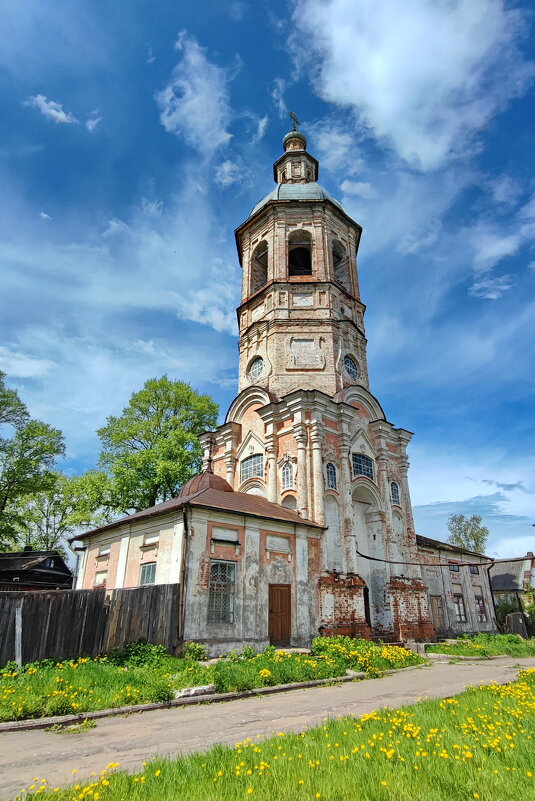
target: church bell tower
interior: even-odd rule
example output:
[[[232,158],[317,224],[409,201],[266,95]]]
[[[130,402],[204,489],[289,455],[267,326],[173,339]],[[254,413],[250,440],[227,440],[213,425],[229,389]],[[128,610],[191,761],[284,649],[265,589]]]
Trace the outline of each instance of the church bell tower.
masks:
[[[319,166],[293,116],[294,128],[283,138],[283,153],[274,165],[275,188],[254,207],[246,220],[236,230],[236,242],[243,273],[241,306],[237,309],[239,325],[239,391],[222,426],[203,437],[206,459],[212,458],[214,471],[226,479],[236,492],[259,495],[325,527],[319,552],[309,554],[310,575],[316,587],[318,632],[401,640],[409,637],[426,638],[432,635],[426,590],[417,565],[416,542],[407,475],[408,463],[406,449],[412,434],[387,421],[379,401],[371,393],[368,375],[364,314],[358,280],[357,257],[362,228],[318,182]]]

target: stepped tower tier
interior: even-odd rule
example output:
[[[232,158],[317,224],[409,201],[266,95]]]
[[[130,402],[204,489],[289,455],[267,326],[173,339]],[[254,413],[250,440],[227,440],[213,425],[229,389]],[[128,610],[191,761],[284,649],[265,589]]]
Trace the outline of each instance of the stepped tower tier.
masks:
[[[345,387],[356,384],[368,387],[364,317],[365,308],[360,299],[357,268],[357,253],[362,229],[317,182],[319,164],[306,150],[306,139],[300,131],[292,131],[283,138],[285,153],[273,166],[277,187],[255,206],[247,220],[236,230],[237,247],[243,271],[242,302],[238,310],[240,361],[239,390],[255,385],[262,387],[279,398],[298,388],[318,389],[331,396]]]
[[[242,301],[238,309],[240,366],[238,395],[230,407],[224,426],[203,436],[206,463],[236,491],[265,496],[269,500],[297,511],[301,517],[325,527],[317,552],[313,543],[306,544],[310,581],[315,586],[317,631],[397,639],[432,636],[426,591],[417,562],[416,542],[407,475],[409,465],[406,450],[412,434],[388,422],[378,400],[371,394],[368,377],[364,313],[358,284],[357,255],[362,229],[318,183],[319,163],[307,151],[306,136],[294,129],[283,138],[284,153],[274,164],[275,189],[259,202],[236,232],[237,249],[243,270]]]

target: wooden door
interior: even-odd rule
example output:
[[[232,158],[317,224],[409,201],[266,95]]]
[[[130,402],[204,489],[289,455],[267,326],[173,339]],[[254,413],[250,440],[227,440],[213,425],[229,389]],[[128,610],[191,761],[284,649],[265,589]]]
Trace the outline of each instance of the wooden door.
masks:
[[[438,636],[444,636],[445,632],[445,628],[443,608],[443,600],[441,596],[430,596],[430,606],[431,620]]]
[[[291,585],[273,584],[269,586],[269,635],[270,643],[274,645],[289,645],[291,637]]]

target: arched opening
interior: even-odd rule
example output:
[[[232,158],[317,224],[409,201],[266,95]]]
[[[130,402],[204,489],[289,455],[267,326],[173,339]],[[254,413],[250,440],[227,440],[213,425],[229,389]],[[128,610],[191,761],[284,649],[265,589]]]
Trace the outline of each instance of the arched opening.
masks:
[[[297,504],[296,499],[293,495],[288,495],[283,498],[281,504],[282,506],[289,509],[293,511],[297,511]]]
[[[288,461],[283,464],[281,472],[282,484],[282,491],[293,489],[294,484],[293,471],[293,467],[292,462]]]
[[[329,461],[326,466],[326,470],[327,488],[337,490],[337,473],[335,465]]]
[[[267,282],[268,260],[268,246],[267,242],[263,240],[256,247],[253,252],[251,263],[251,294],[253,294],[263,287]]]
[[[352,464],[354,477],[365,476],[374,481],[374,471],[372,459],[364,454],[360,453],[352,453]]]
[[[350,288],[347,251],[344,245],[339,240],[334,239],[332,243],[332,255],[334,276],[334,280],[342,285],[346,289]]]
[[[390,487],[391,501],[393,505],[400,505],[400,492],[399,485],[395,482],[391,482]]]
[[[312,275],[312,262],[311,258],[312,244],[312,239],[311,234],[303,230],[299,230],[291,233],[289,239],[288,268],[288,272],[289,276]]]
[[[240,464],[240,483],[242,483],[248,479],[257,477],[262,479],[264,476],[264,458],[263,454],[254,454],[242,460]]]

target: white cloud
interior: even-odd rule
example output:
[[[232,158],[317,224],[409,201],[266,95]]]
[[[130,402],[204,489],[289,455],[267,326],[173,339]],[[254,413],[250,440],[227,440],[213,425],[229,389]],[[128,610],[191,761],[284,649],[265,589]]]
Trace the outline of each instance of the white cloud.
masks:
[[[43,220],[48,220],[52,219],[51,216],[44,212],[39,212],[38,216]]]
[[[465,447],[446,446],[443,442],[419,444],[416,437],[416,443],[410,446],[411,466],[409,476],[417,533],[444,540],[448,537],[447,521],[450,514],[460,513],[465,515],[480,514],[490,531],[487,554],[503,557],[521,555],[527,551],[526,538],[534,539],[529,527],[532,521],[535,490],[533,479],[535,465],[532,458],[526,458],[492,445],[476,452]],[[487,475],[494,475],[490,483]]]
[[[210,62],[206,55],[206,50],[199,45],[195,38],[187,36],[186,32],[182,32],[175,46],[182,54],[181,60],[174,68],[169,82],[165,88],[157,94],[155,99],[160,110],[160,120],[166,131],[183,137],[187,143],[202,153],[210,156],[220,147],[228,144],[232,136],[227,130],[230,120],[230,111],[228,91],[229,76],[228,71]]]
[[[287,83],[285,79],[278,77],[280,78],[275,78],[271,92],[271,97],[280,118],[286,117],[288,113],[284,94],[286,89]]]
[[[102,117],[98,116],[98,112],[92,112],[91,116],[86,120],[85,125],[86,129],[92,134],[98,126],[102,120]]]
[[[475,280],[469,290],[469,294],[475,297],[480,297],[485,299],[496,300],[502,297],[502,295],[513,287],[514,281],[512,275],[501,275],[503,276],[487,277]]]
[[[4,372],[11,378],[32,378],[41,377],[45,375],[56,366],[54,362],[48,359],[35,358],[19,351],[5,346],[0,346],[0,369]]]
[[[511,176],[504,174],[488,182],[488,184],[493,200],[497,203],[506,206],[514,206],[521,196],[523,191],[521,186]]]
[[[321,168],[336,174],[354,175],[360,171],[364,164],[363,159],[356,157],[356,144],[354,132],[348,129],[347,124],[337,116],[333,115],[307,126],[307,133],[310,137],[312,146],[320,161]]]
[[[78,121],[71,113],[64,111],[62,104],[48,99],[41,94],[29,97],[24,103],[24,105],[35,108],[44,116],[58,124],[68,124],[77,123]]]
[[[156,56],[154,55],[153,48],[149,46],[147,53],[146,63],[149,64],[153,64],[156,60]]]
[[[251,141],[251,145],[256,145],[264,136],[266,132],[269,121],[269,117],[267,114],[259,120],[256,133]]]
[[[368,182],[360,182],[345,180],[340,185],[341,190],[346,194],[353,195],[367,199],[371,199],[377,197],[377,192],[373,186]]]
[[[525,24],[525,12],[505,7],[502,0],[460,0],[444,3],[409,0],[401,4],[396,0],[384,0],[371,9],[368,0],[297,0],[293,17],[297,31],[290,46],[299,50],[298,61],[307,60],[315,89],[322,99],[353,111],[359,127],[390,143],[403,159],[424,169],[435,168],[473,144],[475,134],[512,98],[522,93],[535,72],[534,63],[524,63],[517,46]]]
[[[215,179],[216,183],[223,187],[227,187],[237,182],[246,183],[250,182],[250,176],[242,160],[239,157],[236,161],[226,160],[217,167],[215,171]]]

